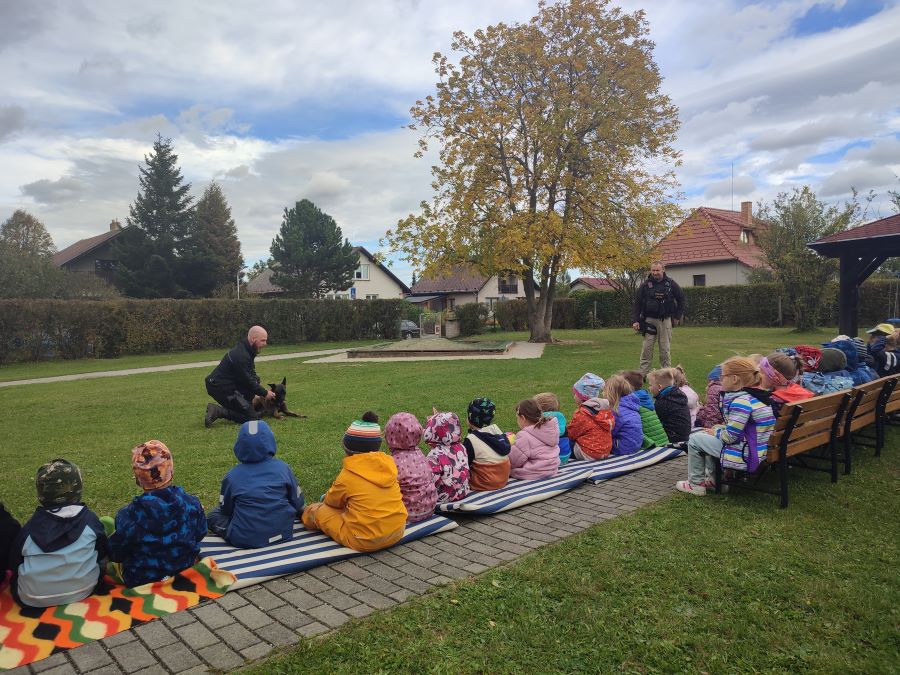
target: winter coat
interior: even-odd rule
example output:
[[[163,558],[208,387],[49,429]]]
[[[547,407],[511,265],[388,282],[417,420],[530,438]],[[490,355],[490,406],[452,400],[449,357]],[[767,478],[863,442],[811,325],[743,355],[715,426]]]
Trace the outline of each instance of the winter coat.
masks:
[[[226,391],[233,390],[239,391],[248,401],[255,395],[263,396],[267,395],[267,390],[261,386],[259,378],[255,370],[255,359],[257,352],[250,344],[248,340],[244,338],[222,358],[219,364],[206,378],[206,383],[217,389]]]
[[[643,437],[641,448],[645,449],[657,446],[664,446],[669,442],[663,425],[655,409],[653,398],[647,390],[640,389],[633,392],[640,403],[639,412]]]
[[[18,534],[12,544],[9,561],[13,573],[12,584],[13,595],[22,605],[41,608],[80,601],[92,594],[100,579],[108,552],[108,544],[104,529],[97,516],[81,503],[52,509],[39,507]]]
[[[705,402],[698,412],[696,422],[697,427],[710,428],[723,422],[720,401],[722,390],[721,382],[718,380],[709,380],[707,386]]]
[[[687,397],[681,389],[671,386],[661,390],[655,397],[656,411],[663,426],[667,437],[667,442],[675,443],[688,441],[692,427]]]
[[[561,467],[571,459],[572,453],[572,444],[567,435],[567,422],[564,414],[559,411],[546,411],[541,414],[545,417],[554,417],[557,421],[560,431],[559,447],[560,451],[559,463]]]
[[[757,457],[760,465],[765,461],[768,447],[768,441],[775,424],[775,420],[771,407],[752,394],[742,390],[735,392],[724,392],[722,399],[723,416],[726,425],[716,427],[716,436],[724,445],[720,456],[722,467],[740,470],[747,470],[747,453],[749,449],[749,441],[745,433],[755,433]],[[748,427],[748,422],[752,419],[755,424]]]
[[[118,512],[115,519],[116,530],[109,539],[111,560],[123,562],[123,575],[126,586],[133,587],[160,580],[192,566],[197,560],[200,550],[200,543],[207,531],[207,523],[203,509],[198,499],[186,493],[180,486],[171,485],[164,488],[147,492],[136,497]]]
[[[234,546],[242,548],[259,548],[275,543],[292,540],[294,522],[302,511],[304,503],[303,493],[291,468],[283,461],[274,457],[277,445],[270,429],[261,425],[253,432],[254,423],[242,425],[233,449],[235,456],[241,463],[230,470],[223,480],[219,500],[222,513],[230,519],[225,538]]]
[[[428,461],[418,447],[412,447],[404,449],[398,448],[391,449],[391,455],[397,468],[398,480],[404,505],[408,514],[407,522],[412,523],[424,520],[433,516],[438,497],[433,474]]]
[[[696,418],[700,408],[699,396],[696,391],[686,384],[679,388],[685,394],[689,408],[692,428],[693,428],[696,422]]]
[[[802,377],[802,387],[812,392],[816,396],[828,394],[843,390],[850,389],[854,386],[851,378],[847,376],[845,371],[838,371],[845,374],[831,373],[826,374],[816,373],[804,373]]]
[[[495,423],[479,429],[471,429],[463,444],[466,450],[470,468],[470,490],[475,491],[483,491],[499,489],[507,484],[511,468],[509,458],[511,447],[509,439]]]
[[[470,491],[470,469],[466,450],[460,442],[461,428],[456,413],[440,412],[429,417],[423,435],[423,440],[432,448],[427,455],[427,460],[430,464],[438,496],[438,503],[445,503],[457,501],[467,496]]]
[[[887,350],[883,349],[876,352],[874,359],[876,373],[880,377],[884,377],[900,373],[900,350]]]
[[[528,426],[517,432],[510,451],[511,477],[523,480],[541,479],[554,476],[558,473],[559,465],[559,427],[555,418],[549,417],[540,426],[534,425]]]
[[[613,441],[613,455],[628,455],[638,452],[642,446],[643,436],[639,410],[640,406],[638,398],[633,393],[625,396],[619,401],[618,411],[614,411],[615,424],[612,431]]]
[[[22,528],[20,524],[6,509],[4,505],[0,502],[0,590],[3,586],[5,581],[5,572],[9,569],[10,553],[12,549],[13,543]]]
[[[577,409],[568,426],[569,438],[573,444],[577,444],[583,455],[594,460],[604,459],[610,455],[612,448],[612,431],[614,423],[614,418],[607,399],[591,398],[586,401]]]

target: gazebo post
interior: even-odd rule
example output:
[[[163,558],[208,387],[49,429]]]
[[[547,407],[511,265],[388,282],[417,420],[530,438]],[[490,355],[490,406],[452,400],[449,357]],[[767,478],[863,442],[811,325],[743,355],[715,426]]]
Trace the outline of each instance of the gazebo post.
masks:
[[[854,337],[858,335],[858,301],[859,295],[858,290],[857,271],[858,257],[843,253],[840,257],[839,290],[839,334]]]

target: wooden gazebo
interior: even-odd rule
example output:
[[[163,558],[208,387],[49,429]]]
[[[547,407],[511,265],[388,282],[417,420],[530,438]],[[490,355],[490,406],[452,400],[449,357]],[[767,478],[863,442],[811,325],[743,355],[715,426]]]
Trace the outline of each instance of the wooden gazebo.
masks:
[[[826,257],[839,258],[840,263],[839,318],[839,333],[855,337],[858,332],[858,287],[888,258],[900,256],[900,213],[854,228],[828,236],[808,244],[811,249]]]

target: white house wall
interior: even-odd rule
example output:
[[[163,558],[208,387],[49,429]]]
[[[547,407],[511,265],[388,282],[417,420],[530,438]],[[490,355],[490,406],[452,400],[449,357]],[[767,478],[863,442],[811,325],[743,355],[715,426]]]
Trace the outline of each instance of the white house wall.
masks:
[[[517,288],[517,293],[513,294],[507,293],[501,294],[499,291],[499,285],[498,276],[494,275],[484,285],[477,295],[477,301],[487,304],[489,298],[499,298],[504,300],[508,300],[525,297],[523,280],[518,279]],[[466,302],[471,302],[474,300],[470,299]]]
[[[358,299],[364,299],[368,296],[375,295],[379,299],[394,299],[404,297],[403,289],[378,265],[364,256],[360,255],[359,265],[368,265],[369,271],[369,280],[357,279],[351,288],[336,295]],[[355,293],[351,294],[351,289],[355,289]]]
[[[730,285],[747,283],[747,276],[751,268],[736,261],[722,261],[724,262],[703,263],[680,265],[670,265],[666,267],[666,274],[682,287],[690,287],[694,285],[694,275],[706,275],[706,286]]]

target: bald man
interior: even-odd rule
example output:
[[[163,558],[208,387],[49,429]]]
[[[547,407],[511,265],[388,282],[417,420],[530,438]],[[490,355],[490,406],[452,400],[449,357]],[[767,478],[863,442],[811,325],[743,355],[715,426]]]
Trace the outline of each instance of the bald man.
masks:
[[[266,330],[260,326],[252,326],[245,337],[224,356],[217,367],[205,379],[207,392],[219,405],[208,403],[205,419],[205,425],[208,429],[217,419],[227,419],[239,424],[259,418],[253,409],[251,403],[254,395],[263,396],[270,399],[275,399],[275,392],[262,387],[255,370],[255,358],[267,344],[268,336]]]

